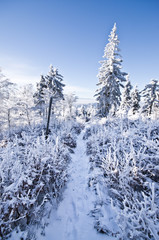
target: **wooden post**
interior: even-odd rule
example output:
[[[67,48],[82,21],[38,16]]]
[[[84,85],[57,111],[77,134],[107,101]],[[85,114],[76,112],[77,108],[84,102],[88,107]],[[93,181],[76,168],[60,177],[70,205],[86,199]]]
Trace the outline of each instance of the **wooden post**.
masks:
[[[48,117],[46,131],[46,140],[48,138],[49,130],[49,126],[51,113],[52,99],[52,97],[50,97],[49,106]]]

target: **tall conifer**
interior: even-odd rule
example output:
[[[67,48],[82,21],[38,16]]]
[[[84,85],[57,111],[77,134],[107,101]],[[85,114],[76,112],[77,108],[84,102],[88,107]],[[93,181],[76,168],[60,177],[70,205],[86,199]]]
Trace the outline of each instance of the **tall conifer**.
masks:
[[[95,95],[97,97],[98,107],[98,114],[103,117],[107,116],[111,109],[114,115],[117,109],[120,104],[121,98],[121,94],[120,87],[123,87],[122,82],[125,82],[126,80],[125,76],[128,74],[120,71],[122,70],[119,70],[123,67],[121,66],[122,60],[121,56],[119,53],[120,49],[118,48],[119,42],[118,37],[116,33],[116,24],[114,24],[114,26],[109,37],[109,42],[106,46],[104,52],[104,57],[103,55],[104,60],[100,62],[101,66],[99,70],[98,79],[99,77],[99,83],[96,85],[100,87]]]

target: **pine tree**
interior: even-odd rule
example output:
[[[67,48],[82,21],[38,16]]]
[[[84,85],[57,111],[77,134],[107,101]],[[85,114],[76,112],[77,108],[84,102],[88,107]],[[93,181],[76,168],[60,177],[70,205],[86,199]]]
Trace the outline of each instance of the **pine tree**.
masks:
[[[38,109],[40,109],[40,115],[43,111],[44,113],[44,109],[47,99],[47,89],[48,87],[44,76],[42,74],[41,77],[40,81],[37,85],[37,90],[33,96],[34,98],[35,104]]]
[[[120,107],[121,110],[126,112],[127,113],[130,108],[131,104],[131,94],[132,86],[129,79],[128,74],[127,77],[127,81],[124,88],[122,96],[122,99]]]
[[[135,114],[140,108],[140,103],[141,97],[139,92],[137,88],[137,86],[135,86],[135,87],[131,94],[131,105],[132,113]]]
[[[63,91],[63,87],[66,86],[62,83],[63,79],[63,76],[58,73],[58,70],[51,65],[50,64],[50,69],[47,75],[45,76],[41,75],[41,77],[40,81],[37,85],[37,90],[35,94],[34,93],[34,98],[35,104],[38,109],[40,109],[40,116],[43,112],[43,116],[46,114],[47,117],[47,110],[49,105],[50,97],[52,102],[53,101],[55,107],[55,103],[57,103],[57,101],[65,99],[64,98]]]
[[[154,110],[154,108],[158,106],[159,102],[158,100],[159,92],[159,87],[158,80],[153,80],[148,84],[147,84],[142,92],[142,96],[144,97],[144,104],[142,110],[142,112],[148,114],[146,115],[151,115],[153,110]]]
[[[109,42],[106,46],[104,52],[104,57],[103,55],[104,60],[100,62],[102,64],[99,70],[98,79],[99,77],[99,82],[97,85],[100,87],[95,95],[97,97],[98,107],[98,114],[103,117],[107,116],[111,109],[114,115],[117,109],[120,104],[121,98],[121,94],[120,87],[123,87],[122,82],[126,81],[125,75],[126,77],[127,73],[121,72],[120,69],[122,68],[121,64],[122,60],[121,56],[119,53],[120,49],[118,48],[119,42],[118,37],[116,33],[116,24],[114,24],[114,26],[109,37]]]
[[[64,86],[66,86],[62,83],[63,79],[63,76],[57,72],[59,71],[51,65],[50,66],[50,70],[48,74],[45,78],[47,83],[48,90],[50,97],[52,97],[54,102],[55,102],[59,100],[63,100],[64,99],[63,90]]]

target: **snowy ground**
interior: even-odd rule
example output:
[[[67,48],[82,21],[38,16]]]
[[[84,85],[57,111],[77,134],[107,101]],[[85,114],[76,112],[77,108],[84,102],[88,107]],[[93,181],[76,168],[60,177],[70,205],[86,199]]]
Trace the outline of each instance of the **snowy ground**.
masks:
[[[92,209],[93,209],[93,205],[95,201],[95,193],[89,190],[88,186],[89,168],[89,159],[86,153],[86,144],[83,138],[85,132],[85,128],[77,139],[77,147],[74,154],[72,156],[72,161],[69,168],[70,180],[65,191],[63,196],[63,200],[60,204],[56,212],[53,211],[50,220],[50,224],[46,229],[46,233],[45,237],[39,235],[37,239],[45,240],[43,239],[50,240],[86,240],[90,239],[93,240],[112,239],[114,238],[98,233],[94,227],[94,220],[89,214]]]

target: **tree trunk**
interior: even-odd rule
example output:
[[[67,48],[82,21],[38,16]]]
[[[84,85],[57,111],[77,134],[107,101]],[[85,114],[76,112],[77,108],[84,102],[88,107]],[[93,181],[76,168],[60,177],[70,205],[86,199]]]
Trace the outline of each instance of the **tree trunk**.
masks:
[[[46,140],[48,138],[49,130],[49,126],[51,113],[52,99],[52,97],[50,97],[49,107],[48,116],[47,124],[46,131]]]

